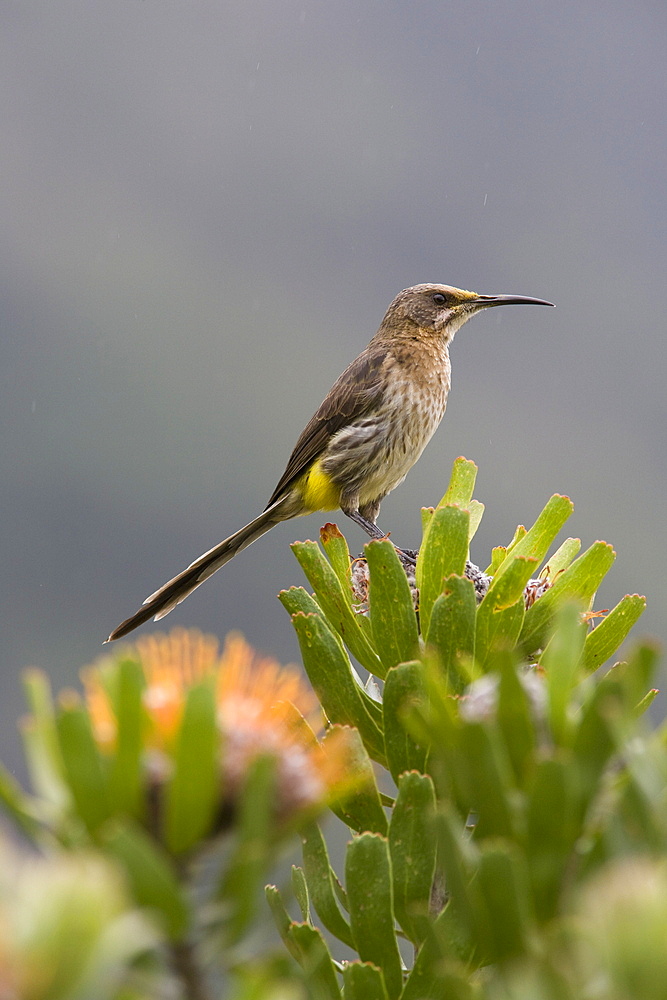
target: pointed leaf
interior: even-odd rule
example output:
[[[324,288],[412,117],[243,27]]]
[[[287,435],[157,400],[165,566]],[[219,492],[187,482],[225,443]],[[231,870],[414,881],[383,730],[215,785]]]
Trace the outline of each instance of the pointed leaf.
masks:
[[[357,730],[351,728],[347,734],[346,753],[346,766],[349,779],[349,786],[341,792],[330,804],[331,809],[354,831],[374,831],[384,834],[387,830],[387,820],[378,788],[372,763]],[[335,738],[335,729],[328,731],[323,740],[325,750],[330,739]]]
[[[219,766],[220,742],[217,725],[214,693],[210,684],[202,683],[191,688],[188,693],[175,748],[174,770],[167,787],[165,821],[165,838],[169,849],[175,853],[181,853],[190,849],[209,832],[222,798],[222,792]]]
[[[293,923],[284,904],[281,894],[275,885],[265,885],[265,896],[279,933],[282,939],[288,947],[288,936],[289,928]]]
[[[615,553],[612,547],[605,542],[597,541],[554,580],[553,586],[528,609],[520,636],[521,646],[527,654],[533,653],[546,645],[556,610],[563,602],[572,599],[581,601],[584,605],[590,602],[600,583],[614,562]]]
[[[328,558],[340,582],[345,594],[349,596],[350,605],[354,602],[351,581],[351,559],[347,541],[335,523],[326,523],[320,530],[320,540]]]
[[[302,920],[307,923],[312,923],[310,915],[310,905],[308,888],[303,869],[292,864],[291,873],[292,890],[302,915]]]
[[[493,606],[490,602],[482,601],[477,610],[476,622],[475,657],[478,664],[484,668],[488,668],[494,654],[498,649],[514,647],[520,634],[525,614],[525,606],[523,596],[514,605],[500,610],[493,610]]]
[[[473,582],[465,577],[459,576],[449,576],[444,582],[443,593],[434,603],[430,620],[427,643],[435,648],[439,656],[443,674],[453,692],[460,693],[469,681],[467,665],[474,658],[477,601]]]
[[[322,614],[322,610],[316,600],[302,587],[293,587],[279,592],[278,598],[291,616],[299,612],[306,614],[315,613]]]
[[[538,920],[545,921],[557,915],[560,895],[564,888],[572,850],[581,828],[577,822],[576,795],[573,785],[576,778],[573,768],[569,767],[564,760],[559,758],[539,760],[529,788],[527,853],[534,905]]]
[[[490,939],[480,941],[486,960],[493,962],[521,953],[525,948],[528,938],[530,911],[527,876],[522,856],[515,845],[507,843],[490,846],[485,845],[482,849],[476,879],[479,890],[489,914],[488,926],[492,931]]]
[[[428,635],[431,612],[436,599],[443,591],[443,580],[453,574],[463,577],[468,553],[469,515],[467,511],[455,506],[444,506],[436,509],[430,522],[419,553],[416,572],[419,589],[419,609],[422,635]]]
[[[474,874],[478,853],[475,845],[469,842],[469,833],[450,803],[441,803],[439,812],[434,819],[439,848],[439,856],[442,860],[445,882],[449,896],[448,910],[460,931],[462,950],[472,953],[481,935],[490,933],[487,927],[488,915],[482,904]]]
[[[388,996],[384,982],[382,971],[376,966],[370,963],[364,963],[355,961],[347,964],[344,969],[343,974],[344,988],[343,992],[344,1000],[388,1000]]]
[[[411,708],[425,699],[425,689],[423,675],[423,665],[418,661],[402,664],[390,670],[386,678],[383,702],[385,747],[389,770],[396,782],[403,771],[414,769],[424,770],[427,749],[417,744],[406,728],[404,719]]]
[[[92,834],[111,813],[108,792],[107,776],[103,768],[100,753],[94,739],[89,717],[74,694],[61,696],[61,707],[56,721],[59,743],[68,784],[73,796],[77,813]]]
[[[275,855],[275,835],[274,826],[276,761],[273,757],[266,755],[256,759],[250,768],[240,799],[235,826],[236,842],[219,888],[219,895],[224,904],[227,917],[226,929],[228,943],[234,943],[240,939],[255,915],[259,892],[269,862]]]
[[[503,563],[503,572],[496,575],[490,585],[488,590],[481,603],[490,605],[493,611],[505,610],[515,604],[522,597],[526,585],[538,564],[537,559],[520,555],[507,556]]]
[[[473,1000],[473,989],[470,983],[471,978],[469,968],[464,962],[459,960],[458,950],[451,946],[451,931],[454,925],[451,906],[447,906],[434,921],[432,933],[417,954],[413,968],[406,981],[400,1000],[469,1000]]]
[[[393,895],[395,916],[406,934],[415,945],[420,945],[428,935],[430,902],[436,863],[436,839],[434,834],[435,794],[432,779],[428,776],[412,771],[401,774],[398,795],[392,812],[388,836],[393,876]]]
[[[354,726],[358,729],[373,758],[380,762],[384,762],[384,739],[380,728],[381,708],[358,685],[352,673],[351,665],[340,644],[320,615],[297,613],[291,617],[298,639],[305,669],[327,717],[331,722]]]
[[[584,659],[585,669],[591,672],[595,670],[615,653],[645,609],[646,605],[646,598],[637,594],[625,596],[609,614],[587,635],[584,650]]]
[[[498,569],[504,560],[507,554],[507,548],[504,546],[497,546],[492,549],[491,558],[491,562],[485,571],[486,575],[494,577]]]
[[[475,535],[481,522],[485,509],[485,505],[476,500],[472,500],[468,503],[467,507],[469,514],[469,543]]]
[[[317,913],[325,928],[342,942],[350,947],[354,947],[350,926],[338,907],[335,887],[338,880],[330,865],[326,844],[318,824],[310,823],[303,832],[303,848],[304,870],[310,898]]]
[[[362,961],[371,962],[382,969],[390,1000],[399,996],[402,986],[401,961],[395,934],[392,893],[392,873],[387,841],[376,834],[365,833],[356,838],[348,845],[346,863],[346,883],[350,908],[351,927],[357,951]]]
[[[319,605],[330,626],[334,628],[353,655],[368,671],[384,678],[385,671],[380,660],[361,627],[344,588],[336,574],[316,543],[312,541],[292,543],[292,548],[305,574],[314,590]]]
[[[493,735],[489,727],[476,723],[468,723],[462,727],[460,734],[460,751],[466,767],[462,776],[467,781],[468,809],[477,813],[476,837],[504,836],[511,837],[516,834],[512,803],[514,795],[510,763],[502,742]]]
[[[142,761],[143,746],[142,741],[143,712],[142,693],[145,683],[142,668],[135,660],[125,659],[118,663],[116,692],[113,705],[117,723],[116,747],[109,774],[109,795],[114,812],[128,814],[138,819],[142,816],[144,803]]]
[[[548,502],[529,531],[511,547],[505,560],[498,569],[494,579],[494,583],[508,570],[512,560],[518,557],[532,558],[536,559],[538,564],[544,559],[550,546],[567,519],[571,516],[574,506],[572,502],[568,497],[555,494]]]
[[[553,555],[550,556],[547,563],[549,572],[548,579],[552,584],[560,573],[567,569],[579,552],[581,548],[581,539],[571,537],[566,539]]]
[[[122,864],[127,874],[132,893],[138,905],[158,912],[163,920],[167,934],[173,941],[181,938],[189,924],[189,909],[172,863],[159,845],[143,830],[129,821],[112,821],[103,828],[102,838],[105,849]]]
[[[43,831],[34,813],[34,807],[29,798],[23,791],[12,775],[4,765],[0,763],[0,803],[7,814],[14,822],[22,833],[34,842],[38,841]]]
[[[558,613],[558,622],[555,632],[541,658],[541,664],[546,672],[549,695],[549,718],[552,734],[557,743],[567,742],[567,734],[569,730],[567,712],[571,699],[572,689],[578,682],[585,637],[585,627],[581,620],[580,609],[576,604],[570,603],[563,606]]]
[[[536,745],[536,736],[533,714],[526,690],[521,682],[515,652],[510,650],[497,653],[496,664],[500,674],[498,697],[498,721],[518,785],[522,785],[533,760],[533,755]]]
[[[386,670],[398,664],[412,659],[417,655],[419,641],[417,623],[412,594],[405,571],[390,540],[368,542],[365,548],[369,571],[369,600],[370,618],[375,647]]]
[[[438,506],[455,505],[462,507],[467,507],[472,498],[478,469],[475,463],[460,456],[454,461],[448,488]]]
[[[334,965],[328,948],[319,930],[305,923],[291,923],[286,932],[291,951],[301,966],[311,996],[320,1000],[340,1000],[341,996]]]
[[[35,793],[60,808],[64,807],[69,800],[70,794],[64,779],[64,766],[60,751],[55,721],[55,715],[49,679],[43,671],[35,669],[24,671],[23,678],[24,689],[31,715],[20,722],[31,785]]]

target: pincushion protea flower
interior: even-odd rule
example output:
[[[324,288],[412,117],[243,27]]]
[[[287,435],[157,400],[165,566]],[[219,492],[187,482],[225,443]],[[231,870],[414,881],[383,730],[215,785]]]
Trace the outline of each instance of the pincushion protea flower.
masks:
[[[275,813],[281,818],[322,805],[349,783],[344,730],[337,730],[324,748],[315,734],[323,728],[323,717],[315,696],[296,667],[281,667],[274,659],[257,654],[239,633],[230,633],[220,653],[217,638],[180,627],[167,634],[158,633],[140,638],[134,646],[123,651],[120,658],[137,660],[143,675],[142,707],[144,755],[152,782],[162,783],[169,778],[189,692],[197,685],[210,685],[214,698],[219,747],[221,814],[232,812],[254,761],[267,755],[275,760]],[[82,675],[95,740],[103,754],[113,754],[117,742],[118,722],[114,708],[113,677],[118,658],[89,667]]]

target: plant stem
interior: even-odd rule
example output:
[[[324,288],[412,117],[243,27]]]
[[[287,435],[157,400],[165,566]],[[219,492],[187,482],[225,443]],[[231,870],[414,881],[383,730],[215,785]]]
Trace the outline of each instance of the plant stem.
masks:
[[[183,986],[185,1000],[213,1000],[213,996],[210,991],[203,972],[196,958],[196,949],[193,943],[187,940],[173,942],[170,946],[171,963],[174,972]]]

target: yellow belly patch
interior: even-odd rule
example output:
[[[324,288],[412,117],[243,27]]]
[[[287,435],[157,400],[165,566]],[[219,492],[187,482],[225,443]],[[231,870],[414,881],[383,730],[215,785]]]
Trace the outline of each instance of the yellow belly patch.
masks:
[[[310,512],[321,511],[329,511],[338,508],[340,503],[340,487],[335,484],[329,475],[322,468],[318,459],[302,478],[301,483],[303,502]]]

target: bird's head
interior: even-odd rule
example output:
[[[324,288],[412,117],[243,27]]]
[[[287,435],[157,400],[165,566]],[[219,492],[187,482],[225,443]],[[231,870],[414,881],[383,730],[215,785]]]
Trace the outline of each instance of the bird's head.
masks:
[[[433,334],[445,337],[447,342],[453,337],[455,332],[477,312],[494,306],[512,304],[527,304],[553,306],[550,302],[535,298],[511,295],[484,295],[442,284],[428,283],[410,287],[400,292],[389,307],[377,335],[394,336],[400,331],[408,334],[416,328],[426,335]]]

